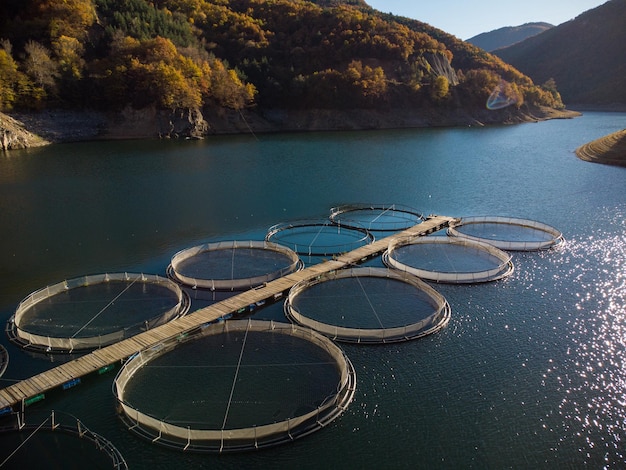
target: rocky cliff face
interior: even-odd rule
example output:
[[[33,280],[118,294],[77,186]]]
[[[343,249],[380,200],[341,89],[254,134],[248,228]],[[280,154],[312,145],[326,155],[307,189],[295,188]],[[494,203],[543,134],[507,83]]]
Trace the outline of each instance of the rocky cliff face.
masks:
[[[151,107],[138,110],[128,106],[118,114],[109,117],[108,121],[101,131],[101,137],[111,139],[146,138],[201,138],[208,133],[208,124],[205,120],[200,110],[180,110],[172,112]]]
[[[434,72],[438,76],[445,76],[448,80],[451,85],[458,85],[459,82],[458,77],[454,69],[451,65],[447,57],[442,54],[428,53],[424,55],[424,58],[427,62],[429,66]]]

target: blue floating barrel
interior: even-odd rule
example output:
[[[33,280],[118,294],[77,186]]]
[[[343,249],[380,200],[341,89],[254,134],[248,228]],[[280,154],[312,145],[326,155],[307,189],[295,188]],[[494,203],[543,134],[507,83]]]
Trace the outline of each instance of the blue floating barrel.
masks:
[[[67,382],[62,385],[63,390],[66,390],[70,388],[74,387],[80,384],[81,383],[81,379],[79,378],[74,378]]]

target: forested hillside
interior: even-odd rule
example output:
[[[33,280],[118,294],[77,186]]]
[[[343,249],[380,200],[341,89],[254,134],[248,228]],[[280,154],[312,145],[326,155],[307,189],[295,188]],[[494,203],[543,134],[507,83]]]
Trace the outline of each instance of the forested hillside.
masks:
[[[611,0],[596,8],[581,14],[577,18],[517,44],[494,52],[541,83],[553,78],[566,104],[604,105],[617,103],[626,104],[626,0]]]
[[[363,109],[431,107],[446,108],[483,108],[488,97],[498,87],[518,108],[524,104],[563,107],[558,92],[552,87],[542,87],[496,57],[424,23],[377,12],[362,1],[236,0],[4,0],[0,1],[0,110],[58,108],[110,110],[155,106],[160,109],[202,109],[219,107],[240,110],[249,107],[291,109]]]

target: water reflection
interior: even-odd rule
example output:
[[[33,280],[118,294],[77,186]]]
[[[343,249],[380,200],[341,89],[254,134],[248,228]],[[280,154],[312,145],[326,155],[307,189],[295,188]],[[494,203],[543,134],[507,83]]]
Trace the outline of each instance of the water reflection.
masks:
[[[552,326],[563,340],[558,348],[551,347],[552,355],[543,374],[542,386],[559,394],[558,409],[549,411],[543,419],[543,427],[560,423],[560,429],[552,429],[558,437],[554,450],[570,456],[573,450],[582,460],[603,461],[610,467],[622,465],[625,460],[624,443],[626,436],[626,314],[625,306],[626,286],[626,236],[625,232],[608,233],[602,228],[585,238],[570,240],[567,245],[554,259],[550,268],[555,289],[534,288],[540,296],[553,296],[555,317]],[[540,275],[541,266],[538,262],[526,276],[529,281]],[[623,213],[607,210],[600,218],[623,218]],[[555,423],[553,413],[560,417]],[[557,348],[565,349],[561,356]],[[534,289],[531,281],[527,288]]]

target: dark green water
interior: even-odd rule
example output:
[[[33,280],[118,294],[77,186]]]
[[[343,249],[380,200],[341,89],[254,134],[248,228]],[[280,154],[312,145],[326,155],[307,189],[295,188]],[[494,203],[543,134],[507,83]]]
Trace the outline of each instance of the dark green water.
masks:
[[[573,152],[578,145],[626,127],[626,113],[589,113],[580,118],[503,127],[276,135],[223,137],[197,142],[105,142],[64,145],[0,155],[0,320],[7,321],[21,299],[40,287],[86,274],[124,271],[163,274],[172,255],[182,248],[219,239],[261,239],[269,226],[280,222],[328,215],[330,207],[350,203],[394,203],[414,207],[422,212],[453,216],[496,215],[537,219],[562,231],[568,243],[558,251],[514,255],[515,273],[506,280],[482,285],[435,286],[451,303],[453,317],[445,330],[420,340],[380,347],[346,345],[344,349],[356,368],[358,383],[354,401],[343,415],[327,427],[294,443],[255,453],[216,456],[182,454],[145,442],[128,432],[116,415],[111,387],[113,374],[90,379],[66,392],[51,395],[34,407],[72,412],[92,430],[114,442],[132,468],[556,468],[623,468],[626,461],[626,219],[626,169],[581,162]],[[53,366],[49,361],[24,354],[3,337],[2,342],[10,352],[10,364],[0,383],[6,385]],[[284,319],[281,304],[258,311],[254,318]]]

